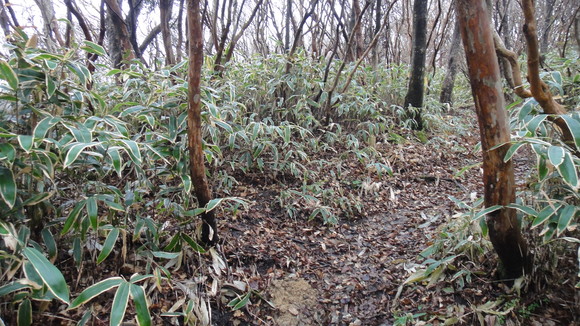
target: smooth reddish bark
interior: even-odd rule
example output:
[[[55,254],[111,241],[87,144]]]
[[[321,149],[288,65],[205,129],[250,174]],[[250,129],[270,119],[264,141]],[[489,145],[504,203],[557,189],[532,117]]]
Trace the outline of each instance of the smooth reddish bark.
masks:
[[[484,0],[458,0],[458,17],[469,70],[470,81],[479,123],[483,156],[484,203],[487,208],[496,205],[507,206],[515,201],[514,178],[514,173],[512,161],[504,162],[505,154],[509,147],[510,135],[508,115],[504,107],[504,97],[502,91],[499,66],[494,47],[493,35]],[[530,260],[526,243],[522,237],[515,210],[505,207],[487,215],[487,221],[491,241],[503,265],[503,277],[507,279],[514,279],[527,272]]]

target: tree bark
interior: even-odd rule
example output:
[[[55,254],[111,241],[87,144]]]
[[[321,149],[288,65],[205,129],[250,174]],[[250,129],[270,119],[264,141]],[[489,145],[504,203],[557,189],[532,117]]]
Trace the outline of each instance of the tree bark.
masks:
[[[165,61],[166,65],[171,65],[175,63],[175,59],[173,51],[173,45],[171,39],[171,31],[169,26],[169,22],[171,19],[173,0],[160,0],[159,3],[160,17],[160,21],[163,44],[165,52]]]
[[[503,208],[487,215],[490,239],[502,263],[503,268],[502,275],[505,279],[514,279],[530,271],[530,258],[525,240],[523,239],[514,209],[505,207],[511,203],[515,202],[514,173],[512,161],[504,162],[505,153],[509,148],[510,134],[508,117],[504,105],[498,61],[495,51],[491,25],[484,0],[458,0],[458,17],[467,61],[470,80],[480,130],[483,159],[484,202],[487,208],[500,204]]]
[[[114,66],[118,68],[123,66],[123,60],[131,60],[135,58],[135,54],[131,45],[127,26],[122,16],[121,9],[117,0],[105,0],[107,5],[110,22],[112,26],[108,28],[109,40],[110,45],[109,46],[110,55],[113,61]]]
[[[200,87],[201,75],[201,69],[203,61],[203,47],[202,30],[200,10],[200,0],[187,0],[188,15],[187,16],[189,35],[190,40],[188,44],[189,56],[188,83],[188,100],[189,104],[188,113],[188,146],[190,162],[190,170],[192,182],[194,186],[194,191],[198,201],[199,207],[204,207],[208,204],[212,197],[205,171],[205,158],[202,145],[201,104],[201,91]],[[207,245],[213,245],[218,241],[217,224],[214,211],[210,211],[202,213],[201,218],[203,219],[201,241]]]
[[[60,47],[64,47],[65,45],[64,39],[63,39],[59,29],[53,5],[51,1],[47,0],[34,0],[39,8],[43,18],[45,25],[45,29],[47,34],[49,38],[57,42]]]
[[[574,34],[575,38],[578,48],[578,52],[580,53],[580,11],[577,11],[577,13],[575,17],[575,22],[574,24],[575,30]]]
[[[537,29],[536,25],[534,4],[532,0],[523,0],[522,3],[525,19],[525,23],[523,29],[527,44],[528,64],[528,79],[530,83],[530,90],[534,98],[544,110],[545,113],[553,115],[550,119],[559,127],[562,132],[562,138],[565,143],[572,148],[576,155],[580,157],[580,151],[575,145],[573,136],[566,122],[557,115],[566,114],[566,111],[553,97],[548,86],[540,77],[540,55],[538,46]]]
[[[544,26],[541,41],[541,53],[545,54],[548,52],[548,48],[550,39],[550,34],[554,20],[553,13],[554,5],[557,0],[544,0]]]
[[[447,103],[452,104],[453,89],[458,68],[460,56],[461,38],[458,21],[456,21],[452,38],[451,48],[449,53],[449,57],[448,61],[446,74],[443,82],[442,89],[440,96],[440,103]]]
[[[419,130],[423,129],[423,125],[420,108],[423,106],[424,96],[424,81],[426,52],[427,30],[427,0],[414,0],[413,15],[413,34],[412,57],[411,75],[407,94],[405,98],[404,106],[408,111],[408,117],[415,121],[413,128]],[[417,109],[409,110],[409,106]]]

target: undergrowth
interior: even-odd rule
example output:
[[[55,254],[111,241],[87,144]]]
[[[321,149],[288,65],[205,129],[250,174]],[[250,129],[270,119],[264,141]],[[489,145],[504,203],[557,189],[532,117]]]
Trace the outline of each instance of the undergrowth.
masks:
[[[186,117],[187,103],[186,62],[152,71],[138,61],[130,62],[127,69],[113,69],[104,61],[91,73],[82,58],[89,52],[107,58],[103,48],[88,41],[62,53],[49,53],[34,46],[23,33],[10,47],[10,55],[0,61],[0,234],[4,240],[0,247],[0,316],[7,324],[30,325],[55,301],[79,313],[79,325],[87,324],[94,312],[88,303],[112,289],[115,293],[110,313],[111,325],[123,322],[130,301],[138,322],[145,325],[162,317],[193,325],[211,322],[211,297],[224,302],[233,310],[241,309],[251,300],[263,300],[262,295],[249,287],[245,280],[228,279],[236,284],[235,288],[217,288],[228,266],[215,248],[206,252],[198,243],[198,215],[207,210],[222,209],[224,216],[252,205],[244,198],[232,197],[237,175],[260,174],[269,182],[294,181],[280,193],[278,204],[289,218],[305,218],[329,224],[363,215],[361,196],[365,196],[364,181],[340,178],[350,162],[368,170],[369,178],[391,173],[389,162],[375,148],[377,142],[405,139],[396,131],[407,125],[401,106],[406,87],[407,67],[399,66],[358,69],[349,88],[329,94],[323,65],[298,52],[290,72],[285,74],[285,56],[253,57],[246,61],[229,63],[222,77],[205,68],[202,85],[204,150],[213,187],[220,196],[200,208],[192,197],[186,146]],[[147,303],[168,287],[180,293],[173,306],[161,316],[152,316]],[[426,113],[433,129],[423,133],[421,139],[428,140],[428,133],[436,133],[447,110],[435,105],[432,93]],[[196,284],[187,284],[175,274],[182,268],[188,268]],[[335,78],[337,65],[332,64],[327,81]],[[361,187],[360,197],[343,189]],[[339,87],[353,67],[347,67],[340,80]],[[322,106],[330,95],[332,107]],[[100,275],[106,265],[113,271]]]

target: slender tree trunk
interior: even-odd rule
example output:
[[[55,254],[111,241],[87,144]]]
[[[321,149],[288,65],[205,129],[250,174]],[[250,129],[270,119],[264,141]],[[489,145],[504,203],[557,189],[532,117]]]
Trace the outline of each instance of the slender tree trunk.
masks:
[[[580,11],[577,11],[577,13],[575,17],[574,30],[574,36],[578,47],[578,51],[580,54]]]
[[[175,60],[173,50],[173,46],[171,38],[171,31],[169,25],[171,19],[173,0],[160,0],[159,2],[161,30],[163,42],[165,53],[165,62],[167,65],[171,65],[175,63]]]
[[[129,31],[122,15],[121,9],[117,0],[105,0],[107,5],[111,28],[108,28],[109,42],[109,47],[110,55],[113,61],[114,66],[118,68],[122,66],[123,60],[131,60],[135,58],[135,54],[131,45],[129,35]]]
[[[201,69],[203,61],[203,49],[202,28],[200,10],[200,0],[187,0],[187,16],[189,35],[189,42],[188,46],[189,54],[188,85],[188,100],[189,104],[188,113],[188,144],[190,163],[190,170],[192,182],[199,207],[205,207],[212,198],[212,197],[205,171],[205,158],[202,145],[201,104],[200,86],[201,76]],[[204,244],[209,245],[213,245],[218,241],[217,224],[214,211],[202,213],[201,217],[203,221],[201,239]]]
[[[540,50],[542,54],[546,54],[548,52],[548,48],[550,39],[551,31],[554,20],[553,13],[554,5],[556,0],[544,0],[544,26],[541,41],[541,46]]]
[[[377,0],[376,2],[375,13],[375,28],[374,30],[376,35],[381,29],[381,10],[382,2],[381,0]],[[375,72],[378,65],[379,59],[379,51],[378,53],[379,48],[378,46],[374,46],[372,52],[372,64],[375,69],[374,68]]]
[[[56,41],[57,45],[61,47],[65,47],[65,42],[60,32],[56,18],[56,16],[52,2],[49,0],[34,0],[39,8],[43,18],[45,25],[45,29],[48,36],[50,40]]]
[[[287,0],[286,5],[285,27],[285,37],[284,48],[284,52],[287,53],[290,51],[290,38],[291,28],[290,30],[292,11],[292,0]]]
[[[182,54],[183,34],[183,22],[182,24],[183,18],[183,14],[184,0],[180,0],[179,5],[179,10],[177,20],[177,30],[178,36],[176,48],[176,62],[181,62],[182,58]]]
[[[491,29],[491,25],[484,0],[458,0],[458,16],[468,67],[470,81],[480,128],[483,162],[484,201],[487,208],[497,205],[506,206],[515,202],[514,173],[512,161],[504,162],[505,154],[509,147],[510,134],[508,117],[504,105],[498,61],[494,49],[493,35]],[[487,215],[487,222],[489,229],[490,239],[502,263],[503,269],[503,277],[507,279],[514,279],[529,271],[530,259],[526,243],[522,236],[515,209],[505,207]]]
[[[6,37],[10,35],[10,20],[7,13],[6,8],[2,5],[0,9],[0,25],[4,33],[5,38]]]
[[[440,103],[447,103],[452,104],[452,98],[454,85],[459,63],[461,52],[461,37],[459,29],[459,23],[460,22],[456,21],[452,38],[451,48],[449,54],[447,69],[440,96]]]
[[[423,124],[421,116],[421,109],[424,99],[424,83],[426,52],[427,30],[427,0],[414,0],[413,15],[413,34],[412,57],[411,75],[407,94],[405,100],[404,107],[408,110],[408,117],[414,120],[416,123],[413,127],[418,130],[423,129]],[[409,110],[409,106],[417,109]]]
[[[523,29],[527,44],[528,64],[528,79],[530,83],[530,91],[534,98],[544,110],[545,113],[553,115],[550,119],[559,127],[562,132],[562,140],[572,148],[576,156],[580,156],[580,149],[576,147],[573,135],[567,123],[561,117],[556,116],[566,114],[566,110],[554,99],[548,86],[540,77],[540,56],[538,43],[534,4],[532,0],[523,0],[522,3],[524,13],[525,21]]]

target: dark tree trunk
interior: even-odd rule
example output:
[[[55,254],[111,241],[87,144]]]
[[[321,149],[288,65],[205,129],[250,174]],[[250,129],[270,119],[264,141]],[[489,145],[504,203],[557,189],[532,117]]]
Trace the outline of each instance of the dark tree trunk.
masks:
[[[574,24],[574,33],[575,39],[578,47],[578,51],[580,54],[580,11],[577,11]]]
[[[176,48],[176,57],[177,55],[176,61],[179,62],[182,60],[182,55],[183,33],[183,26],[182,28],[184,0],[180,0],[179,9],[177,20],[177,30],[178,36]]]
[[[555,0],[545,0],[544,5],[544,26],[541,40],[540,51],[543,54],[547,53],[550,39],[550,35],[552,27],[554,21],[553,12]]]
[[[212,197],[205,171],[205,157],[202,146],[201,103],[200,80],[201,82],[201,69],[203,61],[203,47],[202,30],[200,10],[200,0],[187,0],[187,16],[189,35],[189,41],[188,45],[189,55],[188,84],[188,100],[189,104],[188,113],[188,146],[190,162],[190,170],[192,182],[199,207],[205,207],[212,198]],[[218,240],[217,225],[214,211],[202,213],[201,217],[203,221],[201,239],[204,244],[209,245],[215,244]]]
[[[440,103],[447,103],[452,104],[452,98],[454,85],[457,72],[461,55],[461,36],[459,30],[459,24],[456,20],[452,39],[451,48],[449,54],[447,69],[440,96]]]
[[[130,60],[135,58],[132,46],[129,39],[129,31],[123,18],[119,4],[117,0],[105,0],[108,8],[108,12],[110,27],[107,29],[109,37],[109,50],[114,66],[118,68],[121,67],[124,60]]]
[[[381,29],[381,10],[382,2],[381,0],[377,0],[376,2],[375,13],[375,28],[374,30],[376,35]],[[372,52],[372,66],[376,68],[378,64],[379,60],[379,56],[378,52],[379,46],[374,46]]]
[[[160,0],[159,4],[160,14],[161,33],[162,33],[163,44],[165,52],[165,62],[167,65],[171,65],[175,63],[175,60],[173,52],[173,45],[171,39],[171,31],[169,25],[171,19],[173,0]]]
[[[413,15],[413,34],[412,57],[411,75],[407,94],[405,98],[404,108],[408,110],[408,117],[415,121],[414,129],[421,130],[423,126],[420,109],[423,105],[424,97],[424,81],[426,54],[427,28],[427,0],[414,0]],[[409,106],[417,109],[409,110]]]
[[[458,0],[458,16],[468,67],[472,92],[474,98],[480,131],[483,156],[483,169],[484,197],[485,207],[491,207],[497,205],[506,206],[515,202],[514,173],[512,161],[504,162],[505,154],[509,147],[510,135],[509,123],[504,104],[504,99],[501,86],[499,66],[494,47],[493,34],[491,30],[491,25],[484,0]],[[505,207],[487,215],[487,222],[489,229],[490,240],[502,263],[502,276],[506,279],[514,279],[529,271],[530,259],[526,243],[522,236],[514,209]]]
[[[284,47],[285,53],[288,53],[290,49],[290,36],[291,30],[290,30],[292,11],[292,0],[287,0],[286,4],[285,29],[285,38]]]

